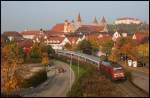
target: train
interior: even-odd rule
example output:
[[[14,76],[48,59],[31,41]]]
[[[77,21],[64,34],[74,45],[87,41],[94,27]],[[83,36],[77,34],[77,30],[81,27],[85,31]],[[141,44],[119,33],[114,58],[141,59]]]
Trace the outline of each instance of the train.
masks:
[[[126,79],[125,74],[125,72],[122,66],[115,62],[111,61],[102,61],[100,64],[99,70],[107,74],[108,75],[109,75],[112,80],[121,80]]]
[[[112,80],[120,80],[125,79],[125,72],[123,67],[119,64],[115,62],[111,61],[104,61],[100,60],[100,58],[85,54],[71,51],[60,50],[62,51],[59,51],[55,52],[59,55],[67,57],[71,59],[76,59],[80,61],[85,61],[83,62],[89,63],[96,66],[97,71],[107,73],[105,74],[109,75]]]

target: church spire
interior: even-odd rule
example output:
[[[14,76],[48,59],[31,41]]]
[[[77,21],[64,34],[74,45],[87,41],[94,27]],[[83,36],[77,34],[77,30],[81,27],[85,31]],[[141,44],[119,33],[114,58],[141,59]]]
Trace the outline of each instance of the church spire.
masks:
[[[93,22],[93,24],[98,24],[98,22],[96,18],[96,17],[95,15]]]
[[[77,22],[81,22],[81,20],[80,13],[79,13],[77,18]]]
[[[106,20],[104,16],[103,15],[101,22],[102,23],[106,23]]]

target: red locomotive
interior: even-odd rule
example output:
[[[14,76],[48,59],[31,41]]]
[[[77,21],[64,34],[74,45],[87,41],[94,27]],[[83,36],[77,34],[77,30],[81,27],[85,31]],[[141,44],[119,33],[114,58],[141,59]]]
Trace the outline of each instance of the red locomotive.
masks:
[[[112,80],[116,80],[125,79],[125,74],[122,66],[114,62],[110,61],[101,61],[100,64],[100,71],[104,72],[111,77]]]

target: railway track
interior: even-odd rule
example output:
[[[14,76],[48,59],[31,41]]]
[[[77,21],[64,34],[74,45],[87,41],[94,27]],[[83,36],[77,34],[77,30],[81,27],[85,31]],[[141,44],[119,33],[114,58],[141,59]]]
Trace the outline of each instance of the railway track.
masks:
[[[148,97],[148,95],[144,92],[139,89],[132,84],[131,85],[131,81],[130,83],[127,79],[127,81],[125,81],[121,83],[118,83],[114,84],[118,87],[116,88],[120,90],[120,92],[124,95],[122,96],[131,97]]]

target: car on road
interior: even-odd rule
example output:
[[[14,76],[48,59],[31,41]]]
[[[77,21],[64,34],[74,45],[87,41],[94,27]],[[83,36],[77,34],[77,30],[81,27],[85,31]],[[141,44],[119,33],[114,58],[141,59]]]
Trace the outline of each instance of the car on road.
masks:
[[[60,73],[64,73],[66,70],[63,68],[59,68],[58,71]]]

